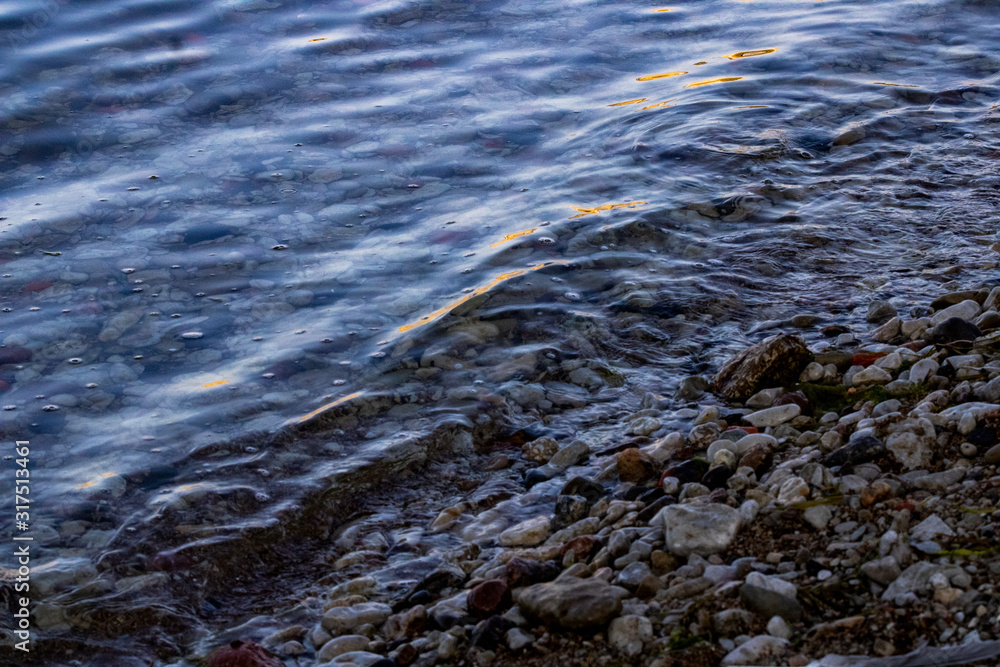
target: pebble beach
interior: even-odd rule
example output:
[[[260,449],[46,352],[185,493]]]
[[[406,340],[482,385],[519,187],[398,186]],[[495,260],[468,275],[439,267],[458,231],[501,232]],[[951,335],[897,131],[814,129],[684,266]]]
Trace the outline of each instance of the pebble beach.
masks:
[[[366,519],[341,527],[331,538],[328,575],[296,611],[301,622],[278,629],[278,618],[231,630],[236,646],[208,656],[208,665],[544,665],[777,665],[822,667],[903,664],[889,658],[914,652],[910,664],[995,664],[1000,651],[1000,554],[995,547],[1000,495],[1000,287],[950,291],[905,313],[877,299],[867,309],[868,330],[856,335],[843,326],[814,323],[823,339],[808,347],[788,321],[710,375],[689,377],[677,391],[687,407],[663,410],[664,397],[649,392],[635,411],[572,438],[518,432],[479,443],[465,465],[435,462],[394,483],[411,500],[393,520],[380,521],[377,500]],[[265,649],[277,656],[229,663],[226,656]],[[425,555],[421,541],[446,535],[449,548]],[[388,544],[385,534],[413,535],[411,542]]]

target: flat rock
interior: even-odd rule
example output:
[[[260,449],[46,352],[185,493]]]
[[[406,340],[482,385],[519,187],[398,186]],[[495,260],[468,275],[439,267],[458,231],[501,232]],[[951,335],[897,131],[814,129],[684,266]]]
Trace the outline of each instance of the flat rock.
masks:
[[[901,572],[898,562],[891,556],[886,556],[880,559],[864,563],[861,567],[862,572],[872,580],[883,586],[888,586],[899,577]]]
[[[660,514],[663,518],[667,550],[678,556],[686,557],[693,553],[704,556],[725,551],[735,537],[742,521],[738,511],[726,505],[713,503],[709,504],[693,504],[671,505],[663,509]]]
[[[779,616],[792,623],[797,622],[802,618],[802,608],[797,599],[797,590],[793,584],[777,577],[765,575],[758,572],[752,572],[747,575],[745,583],[740,587],[740,597],[753,609],[766,618],[774,616]]]
[[[759,635],[750,639],[727,654],[720,663],[720,667],[727,667],[758,666],[776,664],[779,658],[790,650],[790,644],[788,640],[768,635]]]
[[[514,593],[515,601],[525,616],[540,623],[570,630],[577,630],[603,626],[620,613],[622,606],[622,598],[627,595],[627,591],[598,578],[578,579],[568,576],[565,580],[540,584],[518,589]]]
[[[902,572],[886,589],[880,599],[885,602],[894,602],[897,597],[910,593],[916,593],[926,589],[930,581],[931,576],[942,570],[941,566],[925,561],[918,561]]]
[[[743,419],[747,422],[758,428],[763,428],[771,426],[777,426],[793,419],[801,414],[801,407],[792,403],[772,407],[757,411],[744,416]]]
[[[354,634],[357,629],[366,624],[380,626],[388,619],[392,612],[391,607],[386,604],[374,602],[367,602],[347,607],[333,607],[324,614],[322,621],[322,627],[332,635],[336,636],[350,634]]]
[[[919,523],[910,530],[910,536],[912,540],[919,541],[933,540],[938,536],[954,537],[955,533],[937,514],[933,514]]]
[[[778,334],[748,348],[728,361],[712,380],[711,387],[716,394],[732,400],[746,400],[760,389],[794,383],[803,369],[812,359],[812,355],[801,338],[786,334]]]
[[[550,520],[546,517],[537,517],[520,523],[502,532],[498,538],[498,543],[502,546],[535,546],[544,541],[550,533]]]
[[[931,317],[932,324],[936,326],[950,319],[971,320],[979,314],[980,310],[980,305],[974,300],[968,299],[959,303],[940,310]]]

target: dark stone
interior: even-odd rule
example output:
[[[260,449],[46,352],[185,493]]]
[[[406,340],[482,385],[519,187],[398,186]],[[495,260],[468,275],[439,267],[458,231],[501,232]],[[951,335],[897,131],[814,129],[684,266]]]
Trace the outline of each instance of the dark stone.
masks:
[[[606,494],[604,487],[597,483],[580,476],[570,478],[561,490],[559,495],[575,495],[582,496],[592,503],[597,501]]]
[[[648,524],[662,508],[677,502],[676,498],[664,494],[659,498],[641,510],[637,516],[637,521],[641,524]]]
[[[636,500],[649,490],[647,487],[636,485],[623,490],[625,492],[616,492],[613,497],[630,502]]]
[[[849,333],[850,329],[846,326],[840,325],[829,325],[821,329],[821,334],[827,337],[836,337],[844,333]]]
[[[470,642],[470,646],[490,650],[496,649],[500,645],[504,638],[506,632],[514,626],[514,623],[498,615],[496,615],[480,622],[473,633]]]
[[[701,479],[708,470],[709,464],[704,459],[691,459],[669,466],[664,472],[662,477],[674,477],[678,479],[681,484],[692,482],[700,482]]]
[[[445,566],[437,569],[428,574],[415,588],[414,593],[421,590],[425,590],[432,594],[436,594],[447,588],[456,588],[462,586],[465,581],[465,575],[461,570],[453,566],[449,567]]]
[[[406,643],[399,647],[396,653],[395,663],[400,667],[406,667],[412,663],[419,655],[419,651],[410,643]]]
[[[812,406],[805,394],[801,391],[795,391],[780,395],[773,405],[776,406],[790,404],[794,404],[800,406],[802,415],[808,415],[812,414]]]
[[[825,366],[829,364],[834,364],[840,372],[847,370],[851,365],[853,358],[853,354],[843,351],[829,351],[816,354],[814,360],[821,365]]]
[[[266,649],[252,641],[245,642],[237,640],[232,642],[229,646],[218,649],[209,657],[205,667],[284,667],[282,661],[270,654]]]
[[[766,588],[745,583],[740,588],[740,598],[751,608],[766,618],[777,615],[792,623],[796,623],[801,620],[803,612],[801,605],[798,601]]]
[[[662,488],[658,487],[651,489],[643,489],[644,492],[637,498],[648,506],[663,497],[664,497],[665,493]]]
[[[494,615],[510,606],[511,598],[510,590],[506,582],[499,579],[485,581],[474,587],[469,593],[467,600],[468,611],[477,618],[484,619]]]
[[[371,667],[398,667],[398,663],[390,658],[382,658],[368,666]]]
[[[552,561],[543,562],[515,557],[508,561],[505,567],[504,576],[510,589],[526,586],[542,582],[550,581],[556,577],[560,571],[559,565]]]
[[[957,317],[952,317],[936,325],[930,333],[927,339],[931,342],[937,344],[952,344],[958,341],[972,341],[982,335],[981,330],[974,324]]]
[[[715,393],[731,400],[744,401],[762,388],[792,384],[797,380],[803,368],[814,358],[801,338],[786,334],[778,334],[748,348],[728,361],[713,379],[711,385]]]
[[[0,347],[0,365],[7,364],[14,364],[26,362],[32,358],[33,352],[29,348],[13,345],[15,346],[4,346]]]
[[[888,301],[876,300],[869,305],[867,312],[866,318],[869,323],[878,323],[883,322],[895,316],[897,312],[895,308]]]
[[[977,321],[980,329],[984,331],[991,331],[1000,328],[1000,312],[990,311],[979,317]]]
[[[582,496],[571,495],[559,495],[556,501],[554,516],[552,522],[553,528],[557,530],[567,526],[586,517],[592,504],[592,503]]]
[[[830,468],[847,465],[855,465],[876,459],[885,450],[883,442],[872,436],[861,436],[828,454],[822,461],[823,465]]]
[[[540,483],[545,482],[551,479],[551,475],[539,468],[533,468],[526,473],[524,480],[524,484],[527,489],[530,489],[534,486]]]
[[[727,465],[716,465],[708,470],[700,482],[710,489],[717,489],[724,488],[728,479],[732,476],[733,472]]]

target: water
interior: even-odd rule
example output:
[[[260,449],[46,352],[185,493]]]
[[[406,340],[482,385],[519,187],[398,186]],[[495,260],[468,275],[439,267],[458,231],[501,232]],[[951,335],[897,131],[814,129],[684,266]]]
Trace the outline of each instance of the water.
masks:
[[[78,573],[94,562],[109,581],[156,572],[183,572],[254,549],[314,534],[363,483],[390,478],[437,442],[444,457],[471,428],[476,444],[536,421],[570,433],[635,410],[647,390],[669,397],[685,375],[705,372],[731,351],[764,335],[760,324],[804,313],[859,326],[870,298],[892,298],[903,311],[951,280],[964,287],[994,276],[1000,154],[995,1],[643,2],[429,2],[232,0],[201,2],[21,0],[0,2],[0,418],[4,440],[31,440],[36,562]],[[89,622],[112,609],[132,609],[140,626],[172,624],[140,614],[154,600],[190,625],[211,615],[177,602],[189,593],[148,589],[126,602],[73,574],[43,592],[61,604],[87,597]],[[72,615],[39,621],[45,638],[76,637],[87,625]],[[3,535],[14,532],[9,512],[0,516]]]

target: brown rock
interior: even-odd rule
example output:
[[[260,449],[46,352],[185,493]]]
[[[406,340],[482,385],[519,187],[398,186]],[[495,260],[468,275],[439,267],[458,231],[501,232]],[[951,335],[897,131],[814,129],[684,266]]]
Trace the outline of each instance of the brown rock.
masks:
[[[428,616],[424,605],[418,604],[405,611],[390,616],[383,629],[383,633],[390,642],[415,636],[423,632],[427,625]]]
[[[620,452],[617,456],[617,464],[620,480],[624,482],[642,483],[657,477],[659,473],[659,465],[656,460],[638,449],[632,448]]]
[[[773,453],[768,445],[764,443],[759,443],[749,448],[745,454],[740,459],[739,465],[753,468],[758,476],[769,469],[773,461]]]
[[[510,605],[511,598],[510,589],[505,581],[498,579],[486,581],[474,587],[468,595],[467,604],[468,611],[477,618],[484,619],[502,611]]]
[[[218,649],[209,657],[205,667],[284,667],[283,663],[258,644],[254,642],[243,642],[238,640],[231,642],[229,646]]]
[[[716,394],[732,400],[745,400],[762,388],[792,384],[797,380],[803,368],[811,361],[813,356],[801,338],[786,334],[778,334],[748,348],[728,361],[712,380],[711,387]]]
[[[418,657],[419,652],[412,644],[406,643],[396,649],[395,663],[401,667],[405,667],[409,665]]]
[[[861,490],[859,495],[861,504],[865,507],[868,507],[879,502],[889,499],[893,496],[893,487],[885,481],[877,480]]]
[[[564,558],[566,553],[572,551],[574,554],[575,562],[584,562],[600,543],[600,539],[592,535],[582,535],[568,541],[560,550],[560,559]]]
[[[504,576],[509,587],[511,589],[551,580],[558,576],[560,569],[556,563],[552,562],[543,563],[538,561],[514,557],[506,564]]]

